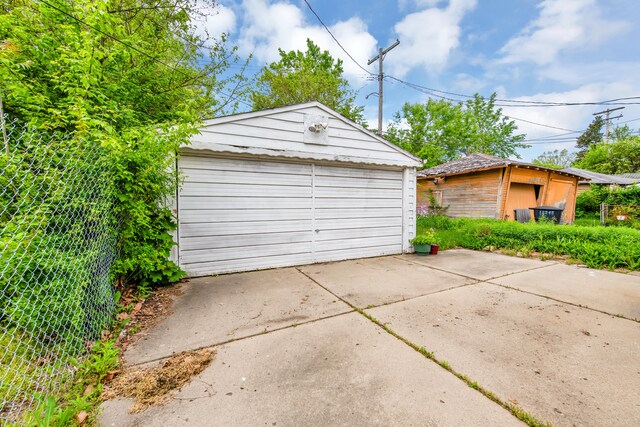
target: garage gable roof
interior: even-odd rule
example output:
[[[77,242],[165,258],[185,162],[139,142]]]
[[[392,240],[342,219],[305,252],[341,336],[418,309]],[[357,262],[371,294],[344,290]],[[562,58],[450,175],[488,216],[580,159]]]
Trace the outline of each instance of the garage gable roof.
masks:
[[[409,167],[418,167],[422,165],[422,160],[401,149],[393,144],[318,102],[307,103],[238,114],[206,120],[198,133],[191,138],[191,144],[181,147],[186,151],[198,150],[234,154],[242,154],[322,161],[332,161],[378,165]],[[317,123],[319,127],[314,130],[309,129]]]

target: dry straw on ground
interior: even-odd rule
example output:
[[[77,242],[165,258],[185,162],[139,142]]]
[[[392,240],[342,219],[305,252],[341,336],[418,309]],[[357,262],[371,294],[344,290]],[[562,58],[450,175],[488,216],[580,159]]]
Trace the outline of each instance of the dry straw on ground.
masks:
[[[102,397],[106,400],[121,396],[135,399],[135,403],[129,410],[133,413],[144,411],[150,406],[164,403],[169,400],[173,392],[179,389],[204,370],[214,358],[215,354],[212,350],[200,350],[180,353],[168,359],[158,366],[146,369],[138,368],[130,369],[115,377],[105,390]]]

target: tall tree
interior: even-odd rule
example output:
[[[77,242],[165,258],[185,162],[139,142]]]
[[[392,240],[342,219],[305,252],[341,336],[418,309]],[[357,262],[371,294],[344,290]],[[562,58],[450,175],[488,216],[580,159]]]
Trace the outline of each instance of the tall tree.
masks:
[[[640,137],[633,136],[626,139],[616,141],[606,144],[599,144],[592,147],[589,151],[585,153],[584,157],[576,163],[577,167],[602,173],[609,174],[629,173],[640,172]]]
[[[566,149],[558,150],[557,149],[552,151],[545,151],[535,159],[533,161],[534,164],[542,166],[556,169],[560,169],[568,167],[572,165],[575,160],[575,153],[570,152]]]
[[[577,160],[581,160],[590,149],[596,145],[601,143],[603,139],[603,134],[602,129],[604,125],[604,121],[601,116],[596,116],[582,135],[577,139],[576,146],[578,150],[576,154]]]
[[[337,111],[346,117],[358,123],[363,123],[363,107],[355,105],[355,92],[349,88],[348,82],[343,76],[343,62],[339,59],[334,59],[328,51],[323,51],[308,38],[306,52],[296,51],[285,52],[279,48],[280,60],[262,68],[257,79],[256,86],[250,94],[254,110],[270,108],[308,102],[317,101]]]
[[[446,162],[474,152],[480,152],[501,157],[519,156],[516,149],[528,147],[520,141],[525,139],[525,134],[517,134],[516,123],[504,116],[501,109],[495,107],[495,92],[488,100],[476,94],[465,103],[453,103],[443,100],[429,100],[423,104],[405,104],[400,112],[396,113],[385,135],[393,143],[426,160],[426,166],[432,166]]]

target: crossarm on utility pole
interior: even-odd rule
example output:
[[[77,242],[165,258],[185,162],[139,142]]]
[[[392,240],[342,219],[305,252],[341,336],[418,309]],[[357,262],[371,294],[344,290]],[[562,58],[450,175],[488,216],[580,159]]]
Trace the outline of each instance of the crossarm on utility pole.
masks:
[[[378,55],[368,61],[367,65],[370,65],[377,60],[379,61],[379,67],[378,80],[379,84],[378,95],[378,124],[377,135],[382,136],[383,107],[383,80],[384,76],[383,71],[383,62],[385,54],[400,44],[399,40],[396,40],[393,44],[386,48],[385,49],[379,48]]]

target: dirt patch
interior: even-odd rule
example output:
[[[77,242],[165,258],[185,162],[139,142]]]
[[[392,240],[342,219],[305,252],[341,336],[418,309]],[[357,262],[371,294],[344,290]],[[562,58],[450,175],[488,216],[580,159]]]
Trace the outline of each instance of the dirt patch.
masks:
[[[183,352],[168,359],[158,366],[146,369],[138,368],[132,368],[115,377],[106,387],[101,397],[106,400],[122,396],[135,399],[135,403],[130,409],[131,413],[141,412],[151,406],[165,403],[171,398],[172,394],[205,369],[213,359],[215,355],[214,351],[208,350],[200,350],[191,352]]]
[[[121,305],[127,309],[117,315],[123,320],[128,321],[116,340],[116,346],[120,347],[124,353],[128,346],[136,342],[147,331],[160,322],[160,321],[173,313],[172,309],[174,300],[178,296],[183,295],[182,286],[186,281],[182,281],[177,283],[156,288],[146,299],[141,300],[137,300],[134,294],[135,290],[126,290],[122,292]]]

